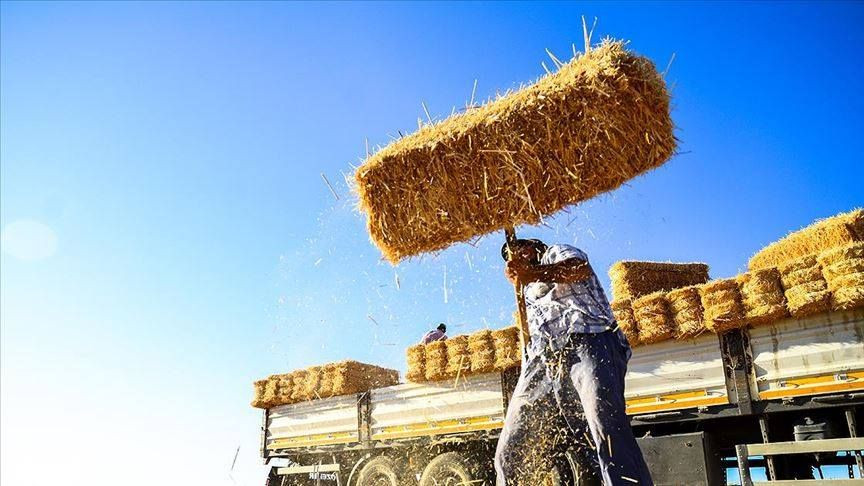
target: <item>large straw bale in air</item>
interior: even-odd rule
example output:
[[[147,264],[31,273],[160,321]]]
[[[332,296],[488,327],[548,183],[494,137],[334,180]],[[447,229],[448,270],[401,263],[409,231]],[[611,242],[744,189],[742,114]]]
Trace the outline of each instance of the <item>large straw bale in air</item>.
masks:
[[[747,323],[757,325],[773,322],[788,315],[785,298],[781,282],[779,271],[773,267],[751,271],[737,276]]]
[[[699,287],[699,291],[703,309],[706,329],[716,333],[721,333],[733,329],[742,327],[746,325],[745,314],[737,279],[732,278],[711,281]]]
[[[485,373],[493,371],[495,362],[494,348],[494,344],[490,330],[484,329],[469,335],[468,341],[468,345],[471,361],[471,370],[472,374]]]
[[[406,349],[407,368],[406,375],[406,379],[411,382],[419,383],[425,381],[425,344],[417,344]]]
[[[823,275],[832,294],[831,302],[834,309],[843,310],[864,306],[864,241],[825,251],[818,255],[817,259],[821,266]]]
[[[666,292],[660,291],[638,298],[632,302],[633,312],[638,325],[638,333],[641,343],[645,344],[649,344],[658,342],[672,338],[675,334],[675,325],[669,310],[668,303],[665,296]]]
[[[698,290],[698,286],[693,285],[676,289],[667,293],[666,298],[675,327],[675,334],[676,338],[689,338],[697,336],[706,330],[704,323],[704,313]]]
[[[829,249],[864,241],[864,209],[859,208],[846,213],[842,213],[832,217],[817,221],[806,227],[792,233],[757,252],[749,261],[749,270],[771,267],[778,267],[791,261],[810,255],[817,254]]]
[[[445,341],[435,341],[425,345],[425,376],[428,381],[439,381],[448,377],[447,372],[447,354]]]
[[[470,372],[470,355],[468,349],[468,335],[458,335],[446,340],[447,366],[447,375],[450,377],[464,376]]]
[[[521,354],[519,332],[519,328],[515,326],[511,326],[493,331],[491,335],[493,342],[495,359],[494,364],[495,369],[501,371],[521,366]]]
[[[635,347],[641,344],[638,333],[638,326],[634,314],[631,301],[629,299],[625,300],[618,300],[612,301],[610,305],[617,323],[619,327],[626,336],[631,347]]]
[[[608,271],[611,279],[613,298],[617,300],[635,299],[659,291],[667,291],[686,286],[701,284],[708,281],[708,266],[703,263],[682,263],[660,262],[630,261],[620,261],[613,264]]]
[[[779,266],[780,276],[789,313],[795,317],[802,317],[829,310],[831,305],[831,293],[822,274],[820,265],[814,255],[806,255],[806,256],[789,261]]]
[[[541,217],[616,188],[628,180],[664,163],[677,147],[669,111],[669,96],[664,82],[651,61],[628,51],[622,41],[607,41],[565,64],[556,72],[543,77],[534,84],[435,124],[426,125],[415,133],[398,139],[369,157],[354,173],[360,209],[367,214],[367,225],[372,240],[392,263],[412,255],[444,249],[454,242],[463,241],[514,225],[539,223]]]

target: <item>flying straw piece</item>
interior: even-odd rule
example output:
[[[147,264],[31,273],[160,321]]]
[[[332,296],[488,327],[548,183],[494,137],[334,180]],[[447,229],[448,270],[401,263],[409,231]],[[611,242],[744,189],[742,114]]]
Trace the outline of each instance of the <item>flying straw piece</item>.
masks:
[[[320,174],[325,183],[337,201],[340,199],[338,194],[336,192],[324,173],[320,173]]]

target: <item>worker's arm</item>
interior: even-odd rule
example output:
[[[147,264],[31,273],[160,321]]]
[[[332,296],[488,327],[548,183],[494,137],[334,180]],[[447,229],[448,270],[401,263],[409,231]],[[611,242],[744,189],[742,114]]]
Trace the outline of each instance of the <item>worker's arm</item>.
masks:
[[[527,265],[517,260],[508,261],[505,272],[508,279],[515,283],[517,281],[524,284],[534,282],[569,283],[577,282],[587,280],[591,276],[593,272],[588,262],[577,258],[572,258],[552,264],[545,265],[541,264],[535,265]]]

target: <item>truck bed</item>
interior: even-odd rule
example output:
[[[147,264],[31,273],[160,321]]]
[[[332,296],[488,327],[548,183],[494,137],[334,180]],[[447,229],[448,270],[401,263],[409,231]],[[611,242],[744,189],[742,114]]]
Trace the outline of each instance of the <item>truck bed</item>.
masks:
[[[841,392],[864,391],[864,308],[852,311],[826,313],[803,319],[791,318],[744,331],[744,356],[723,357],[718,335],[708,334],[689,340],[665,342],[634,348],[626,379],[627,412],[632,415],[729,405],[732,385],[724,369],[729,367],[728,358],[748,362],[747,379],[753,400],[773,400]],[[422,384],[403,384],[374,390],[367,394],[338,397],[276,407],[266,411],[264,437],[265,456],[293,449],[345,445],[370,446],[378,442],[393,442],[432,437],[445,438],[467,433],[495,433],[504,425],[509,381],[502,373],[492,373],[450,381]]]

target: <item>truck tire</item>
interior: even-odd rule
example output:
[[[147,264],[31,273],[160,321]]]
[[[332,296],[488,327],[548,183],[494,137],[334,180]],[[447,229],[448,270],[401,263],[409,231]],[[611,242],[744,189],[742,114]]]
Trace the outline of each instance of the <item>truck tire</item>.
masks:
[[[358,475],[356,486],[403,486],[402,470],[393,459],[385,456],[379,456],[372,459],[363,466]]]
[[[472,462],[456,452],[448,452],[439,455],[432,460],[425,468],[421,476],[419,486],[452,486],[473,484],[482,478],[478,469]]]

